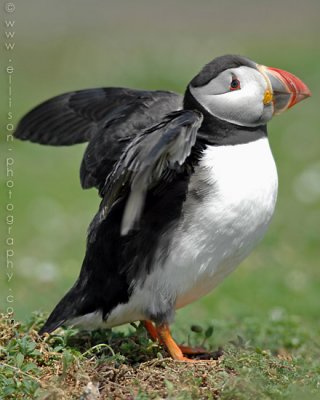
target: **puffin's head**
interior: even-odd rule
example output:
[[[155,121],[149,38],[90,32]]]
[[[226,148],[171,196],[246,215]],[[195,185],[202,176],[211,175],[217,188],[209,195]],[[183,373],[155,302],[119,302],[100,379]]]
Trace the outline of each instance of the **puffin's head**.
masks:
[[[244,57],[235,55],[226,55],[217,58],[206,65],[192,80],[189,84],[185,96],[185,104],[188,103],[188,97],[192,96],[205,110],[218,119],[232,123],[236,125],[252,127],[266,124],[275,114],[279,114],[311,95],[310,89],[298,78],[289,72],[278,69],[260,65]]]

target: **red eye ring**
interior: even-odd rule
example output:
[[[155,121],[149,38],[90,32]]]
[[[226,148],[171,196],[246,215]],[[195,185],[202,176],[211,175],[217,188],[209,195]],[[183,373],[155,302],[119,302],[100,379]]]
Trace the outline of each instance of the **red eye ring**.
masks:
[[[230,91],[238,90],[242,87],[240,87],[240,82],[237,78],[233,78],[230,85]]]

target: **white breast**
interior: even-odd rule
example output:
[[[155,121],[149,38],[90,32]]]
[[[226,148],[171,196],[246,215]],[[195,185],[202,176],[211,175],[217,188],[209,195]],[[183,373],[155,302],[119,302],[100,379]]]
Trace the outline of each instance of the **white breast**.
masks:
[[[183,216],[174,234],[175,238],[171,245],[169,256],[164,267],[155,268],[148,277],[140,294],[155,312],[162,307],[157,298],[161,295],[163,304],[175,297],[177,299],[176,308],[181,307],[208,293],[248,255],[253,248],[262,238],[265,233],[274,211],[276,201],[278,181],[276,168],[267,137],[253,142],[232,146],[212,146],[207,148],[201,161],[191,179],[189,187],[189,195],[184,205]]]

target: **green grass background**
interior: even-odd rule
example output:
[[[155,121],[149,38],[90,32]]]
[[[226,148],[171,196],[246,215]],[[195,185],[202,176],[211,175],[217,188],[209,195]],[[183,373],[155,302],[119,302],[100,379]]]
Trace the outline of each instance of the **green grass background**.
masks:
[[[269,136],[279,175],[279,196],[275,216],[265,239],[247,260],[211,294],[178,313],[176,327],[177,332],[193,323],[207,324],[216,320],[226,327],[215,331],[216,344],[234,337],[234,328],[248,318],[255,318],[261,325],[282,315],[297,316],[301,324],[319,340],[320,332],[320,156],[319,108],[320,54],[318,20],[320,13],[320,2],[316,1],[206,1],[107,1],[17,0],[13,16],[16,21],[15,49],[11,54],[2,47],[1,59],[5,67],[11,56],[15,69],[13,80],[13,102],[15,121],[36,104],[59,93],[76,89],[105,86],[124,86],[149,89],[167,89],[183,92],[186,85],[205,63],[218,55],[232,53],[245,55],[260,63],[288,70],[303,79],[312,91],[313,97],[273,120],[269,125]],[[5,187],[4,161],[8,153],[8,144],[4,141],[7,106],[7,77],[2,67],[1,78],[1,159],[1,243],[0,310],[5,311],[8,305],[6,297],[12,289],[16,319],[25,319],[35,310],[49,311],[73,283],[79,271],[84,253],[86,229],[99,203],[96,190],[82,191],[79,182],[79,166],[85,145],[66,148],[53,148],[17,141],[13,145],[15,187],[13,191],[14,213],[14,277],[10,285],[6,280],[5,251],[7,191]]]

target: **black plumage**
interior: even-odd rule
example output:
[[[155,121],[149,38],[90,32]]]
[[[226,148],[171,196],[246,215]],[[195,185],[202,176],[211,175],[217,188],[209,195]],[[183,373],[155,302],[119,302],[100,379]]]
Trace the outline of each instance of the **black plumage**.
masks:
[[[140,133],[127,147],[108,178],[101,192],[103,199],[98,213],[90,225],[86,254],[79,278],[73,287],[59,303],[39,333],[50,332],[69,319],[96,311],[100,309],[105,320],[111,310],[119,304],[127,302],[132,290],[131,281],[150,273],[151,262],[159,240],[171,223],[179,217],[187,189],[188,182],[194,160],[188,158],[196,140],[196,134],[202,120],[202,115],[196,111],[177,111],[166,116],[162,122]],[[120,231],[126,214],[125,209],[130,206],[125,235]],[[137,200],[131,198],[137,191],[140,203],[136,204]],[[140,229],[133,229],[138,219]],[[163,316],[149,316],[155,319],[163,318]],[[145,203],[143,215],[139,216]],[[141,188],[144,192],[141,199],[140,193]],[[131,207],[130,201],[134,203]]]
[[[194,87],[198,87],[203,86],[216,77],[227,67],[228,69],[232,68],[236,68],[242,66],[246,66],[250,68],[257,69],[256,63],[249,59],[245,57],[237,55],[225,55],[216,58],[211,61],[205,65],[199,73],[191,80],[189,85],[191,85]]]

